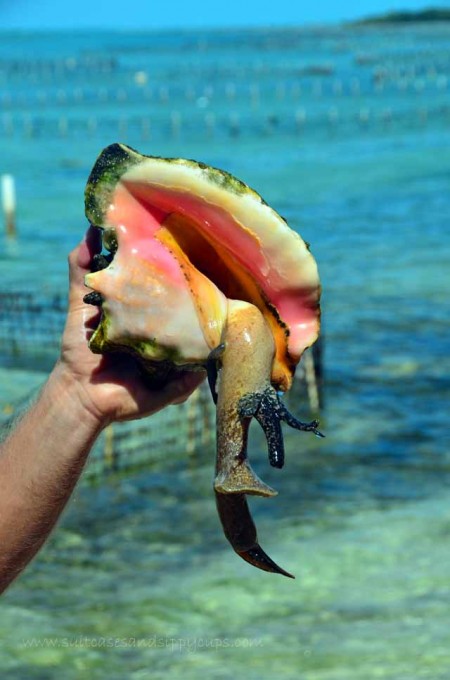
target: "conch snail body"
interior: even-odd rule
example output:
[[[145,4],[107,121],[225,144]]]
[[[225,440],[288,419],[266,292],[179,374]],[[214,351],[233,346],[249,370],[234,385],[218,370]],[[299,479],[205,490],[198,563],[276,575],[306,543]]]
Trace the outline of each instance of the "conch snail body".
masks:
[[[277,493],[258,478],[247,461],[247,435],[252,416],[262,425],[267,438],[270,464],[283,467],[284,453],[280,421],[318,435],[317,422],[301,423],[286,410],[278,395],[290,388],[295,368],[303,352],[318,336],[320,286],[316,264],[305,242],[249,187],[226,172],[189,160],[144,156],[123,144],[113,144],[100,153],[86,186],[86,214],[90,223],[103,230],[103,246],[109,254],[96,256],[94,271],[86,276],[86,285],[93,290],[84,300],[101,305],[101,320],[90,340],[90,348],[97,353],[119,350],[135,353],[149,373],[159,380],[180,369],[202,370],[206,368],[213,398],[217,405],[217,457],[214,487],[218,511],[227,538],[238,555],[260,569],[292,576],[276,565],[260,547],[245,495],[273,496]]]

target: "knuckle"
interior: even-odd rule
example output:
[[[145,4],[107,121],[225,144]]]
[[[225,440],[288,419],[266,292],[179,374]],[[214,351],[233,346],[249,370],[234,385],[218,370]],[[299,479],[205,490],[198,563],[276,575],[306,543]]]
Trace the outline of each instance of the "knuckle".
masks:
[[[75,266],[77,262],[78,248],[79,247],[75,247],[69,254],[67,260],[68,258],[68,263],[70,268],[76,267]]]

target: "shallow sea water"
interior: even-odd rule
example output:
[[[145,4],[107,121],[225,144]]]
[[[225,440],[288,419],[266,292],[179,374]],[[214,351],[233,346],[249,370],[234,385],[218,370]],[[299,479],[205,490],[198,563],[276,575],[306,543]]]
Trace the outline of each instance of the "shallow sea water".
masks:
[[[265,31],[208,34],[36,36],[7,35],[0,41],[2,171],[11,172],[17,179],[19,242],[0,241],[1,291],[30,288],[65,291],[65,257],[84,232],[83,187],[100,148],[118,139],[154,155],[193,157],[233,172],[259,191],[309,243],[319,264],[323,285],[323,329],[325,345],[325,407],[321,420],[325,441],[286,432],[287,464],[282,472],[268,468],[259,429],[252,429],[251,458],[260,475],[280,492],[276,499],[251,502],[262,545],[277,562],[297,575],[294,581],[259,572],[236,558],[222,537],[211,489],[214,450],[203,450],[187,459],[172,455],[132,474],[107,478],[92,486],[82,481],[60,524],[36,560],[1,600],[0,661],[7,678],[193,678],[294,678],[317,680],[449,678],[450,669],[449,603],[450,521],[448,406],[450,389],[448,266],[449,164],[448,28],[443,26],[400,29],[328,29],[321,32]],[[1,400],[28,389],[22,365],[2,371]],[[306,67],[332,64],[332,75],[307,75]],[[136,86],[136,72],[149,74],[143,91]]]

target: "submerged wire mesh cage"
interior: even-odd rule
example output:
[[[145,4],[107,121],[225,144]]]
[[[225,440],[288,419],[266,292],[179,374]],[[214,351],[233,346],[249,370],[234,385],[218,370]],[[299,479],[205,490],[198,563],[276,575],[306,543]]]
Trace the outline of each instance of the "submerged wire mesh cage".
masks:
[[[0,437],[5,435],[13,423],[34,399],[49,370],[57,358],[61,335],[65,321],[66,299],[62,294],[17,290],[0,293],[0,356],[7,367],[0,392]],[[164,409],[150,418],[109,425],[100,436],[92,452],[84,475],[91,479],[100,478],[106,474],[135,469],[161,461],[167,456],[185,454],[191,456],[200,451],[210,452],[215,444],[215,407],[206,384],[202,384],[184,404]],[[320,384],[315,378],[319,376],[317,360],[308,352],[300,367],[289,397],[291,403],[308,398],[311,409],[316,412],[320,405]],[[16,375],[21,377],[21,384],[17,385]]]
[[[11,357],[13,365],[20,366],[29,359],[36,358],[43,355],[49,358],[56,354],[59,344],[64,322],[64,316],[67,306],[67,301],[65,296],[59,293],[50,295],[40,292],[19,289],[12,291],[0,291],[0,356]]]

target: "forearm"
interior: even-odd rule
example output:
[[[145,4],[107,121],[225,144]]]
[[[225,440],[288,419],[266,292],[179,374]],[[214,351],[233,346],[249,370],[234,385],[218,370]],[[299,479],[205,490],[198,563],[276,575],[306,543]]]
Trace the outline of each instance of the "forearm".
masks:
[[[0,591],[1,593],[26,565],[45,541],[70,496],[83,468],[87,456],[104,423],[87,410],[79,399],[77,386],[61,364],[57,364],[37,400],[24,416],[13,432],[0,446]]]
[[[149,389],[140,368],[129,355],[106,357],[91,353],[87,341],[91,330],[98,321],[98,310],[82,302],[85,294],[84,277],[89,272],[93,256],[102,250],[97,231],[90,227],[83,242],[69,255],[70,285],[68,314],[61,347],[61,358],[38,398],[0,447],[0,594],[34,556],[48,536],[69,498],[82,470],[88,454],[98,435],[108,422],[132,419],[150,415],[169,405],[183,402],[204,379],[204,373],[182,373],[158,389]]]

